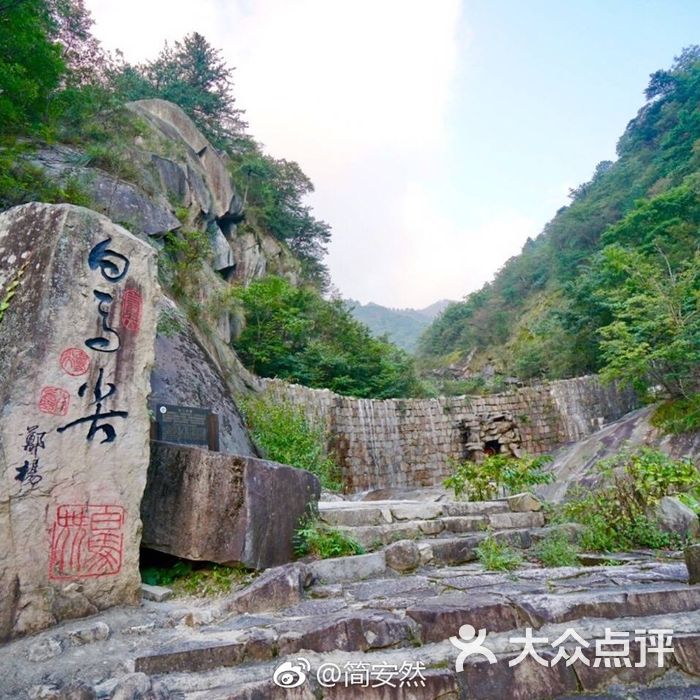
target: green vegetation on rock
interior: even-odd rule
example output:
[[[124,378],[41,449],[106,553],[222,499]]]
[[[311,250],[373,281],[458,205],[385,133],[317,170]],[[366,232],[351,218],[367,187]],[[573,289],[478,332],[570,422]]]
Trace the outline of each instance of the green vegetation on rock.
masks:
[[[550,533],[534,547],[534,552],[536,557],[543,566],[548,567],[565,567],[578,565],[578,548],[570,542],[568,537],[565,532],[559,531],[555,531]]]
[[[653,515],[653,508],[664,496],[687,495],[697,502],[700,491],[700,475],[691,460],[675,460],[656,450],[649,448],[641,448],[635,451],[624,451],[613,457],[599,462],[596,467],[600,480],[595,486],[575,489],[561,507],[557,519],[582,523],[585,527],[580,543],[582,548],[588,550],[613,552],[638,547],[665,548],[681,544],[676,536],[661,530]]]
[[[478,560],[487,571],[511,571],[517,569],[523,562],[523,557],[511,547],[507,544],[496,539],[493,535],[489,535],[479,544],[476,550]]]
[[[411,359],[406,353],[385,341],[372,337],[368,329],[353,318],[345,303],[338,299],[326,300],[314,288],[293,286],[284,279],[270,276],[253,282],[248,288],[238,287],[236,293],[244,305],[245,327],[233,346],[249,369],[264,377],[275,377],[315,388],[327,388],[341,394],[364,398],[384,398],[414,396],[421,392]]]
[[[700,392],[687,397],[667,401],[658,406],[651,418],[652,424],[668,433],[677,434],[700,430]]]
[[[201,597],[209,597],[228,593],[237,585],[242,585],[251,581],[251,574],[239,566],[231,567],[219,564],[199,563],[183,560],[179,560],[170,566],[152,566],[144,567],[141,571],[142,581],[146,584],[169,587],[177,594]]]
[[[339,470],[332,457],[327,452],[327,438],[323,430],[308,421],[302,409],[287,402],[276,402],[265,396],[256,396],[240,402],[253,439],[266,458],[280,463],[309,471],[316,475],[324,488],[331,490],[339,490],[341,486]]]
[[[310,555],[321,559],[364,554],[365,550],[355,539],[338,529],[325,525],[314,519],[310,519],[303,522],[295,532],[293,542],[295,554],[299,557]]]

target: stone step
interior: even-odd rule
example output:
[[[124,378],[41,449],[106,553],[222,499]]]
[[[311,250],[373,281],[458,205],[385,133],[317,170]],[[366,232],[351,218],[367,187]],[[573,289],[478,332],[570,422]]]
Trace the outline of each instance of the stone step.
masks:
[[[329,525],[354,527],[380,525],[404,521],[431,520],[442,517],[469,516],[481,516],[500,513],[506,514],[511,512],[508,501],[466,502],[383,501],[365,502],[345,501],[319,502],[318,507],[321,520]]]
[[[457,516],[428,520],[398,521],[390,524],[359,526],[337,526],[339,530],[358,541],[365,549],[372,550],[402,539],[418,539],[435,537],[444,533],[454,533],[477,532],[485,530],[488,526],[488,520],[486,516]]]
[[[488,634],[483,645],[496,655],[495,665],[478,655],[466,658],[462,672],[455,669],[458,650],[447,640],[412,648],[370,650],[366,652],[331,651],[318,653],[310,649],[235,668],[222,668],[197,672],[167,671],[158,678],[174,696],[192,700],[251,700],[255,699],[336,700],[340,699],[391,700],[395,698],[469,700],[572,698],[592,693],[598,698],[677,700],[694,698],[690,691],[697,689],[700,672],[700,635],[697,631],[700,613],[689,616],[670,616],[582,622],[575,630],[589,643],[588,655],[594,657],[595,641],[605,639],[605,628],[629,634],[631,666],[588,666],[579,662],[567,666],[563,659],[555,665],[542,666],[530,657],[511,667],[508,662],[519,656],[522,646],[510,642],[510,637],[521,637],[524,630],[497,635]],[[674,629],[673,652],[664,656],[663,666],[657,667],[655,656],[649,656],[646,665],[635,666],[641,659],[639,642],[634,641],[637,630]],[[404,664],[420,669],[423,681],[400,689],[376,683],[380,669],[399,670]],[[304,664],[305,681],[294,691],[278,687],[272,680],[275,670],[285,662],[293,665]],[[340,676],[335,686],[319,682],[318,670],[322,667],[329,668],[332,663]],[[563,626],[540,629],[536,636],[554,641],[567,629]],[[549,643],[535,642],[535,650],[551,664],[555,652]],[[638,696],[635,692],[652,687],[669,689],[668,693],[650,694],[645,690]],[[373,680],[365,682],[361,669],[373,671]],[[398,672],[394,678],[398,687],[400,676]],[[612,695],[602,695],[609,686]]]
[[[478,545],[489,535],[502,542],[518,549],[527,549],[553,531],[564,531],[572,541],[576,536],[575,531],[567,526],[555,526],[506,530],[491,532],[474,532],[451,537],[446,533],[430,538],[424,534],[418,536],[410,523],[392,532],[396,537],[409,535],[411,539],[387,540],[387,547],[377,536],[375,529],[368,535],[359,528],[343,528],[349,534],[355,536],[357,530],[362,531],[359,540],[366,548],[371,549],[375,546],[382,548],[367,554],[311,561],[307,566],[310,573],[316,581],[331,584],[382,577],[392,570],[400,572],[410,571],[422,565],[441,566],[455,566],[476,561]],[[415,549],[414,562],[411,566],[395,566],[387,555],[388,549]]]
[[[193,673],[296,654],[336,652],[368,652],[392,648],[407,648],[450,640],[464,624],[486,630],[492,635],[529,627],[538,630],[564,625],[575,628],[574,621],[597,620],[597,625],[614,623],[617,629],[623,619],[628,629],[636,630],[635,619],[658,616],[675,617],[678,621],[692,617],[697,625],[700,608],[700,586],[648,584],[629,587],[625,590],[611,588],[553,595],[543,594],[523,594],[516,589],[493,593],[459,591],[423,598],[406,608],[405,615],[387,610],[346,608],[324,615],[314,606],[308,607],[306,616],[298,617],[299,610],[281,611],[276,621],[261,628],[228,631],[221,629],[202,633],[197,641],[167,645],[153,653],[136,657],[134,670],[152,675],[172,673]],[[700,672],[700,644],[695,651]]]
[[[372,550],[402,539],[418,539],[429,538],[457,533],[474,533],[490,529],[499,530],[512,530],[526,528],[543,528],[545,523],[543,514],[534,512],[517,513],[507,512],[488,515],[449,516],[426,520],[395,521],[388,523],[369,525],[336,525],[338,529],[357,540],[365,549]]]

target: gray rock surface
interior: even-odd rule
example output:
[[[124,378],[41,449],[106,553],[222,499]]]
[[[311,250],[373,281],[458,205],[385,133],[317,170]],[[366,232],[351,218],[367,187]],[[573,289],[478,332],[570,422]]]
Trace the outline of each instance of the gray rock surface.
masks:
[[[418,546],[414,541],[408,540],[402,540],[394,543],[388,546],[385,551],[386,559],[386,565],[395,571],[402,572],[414,570],[420,565],[421,559],[421,555]]]
[[[666,496],[662,498],[654,509],[653,516],[657,521],[661,529],[668,533],[677,535],[682,538],[697,539],[700,534],[700,521],[696,513],[690,508],[684,504],[676,497]]]
[[[151,679],[144,673],[134,673],[121,678],[115,686],[110,696],[110,700],[168,700],[171,696],[167,689],[161,684]]]
[[[79,207],[33,203],[0,214],[0,299],[16,284],[15,292],[0,326],[0,470],[6,482],[0,498],[0,640],[41,629],[61,619],[88,614],[113,605],[138,602],[140,579],[138,568],[141,521],[139,506],[146,479],[149,447],[149,418],[147,407],[154,344],[156,281],[153,249],[100,214]]]
[[[536,512],[542,510],[542,502],[537,497],[530,493],[522,493],[513,495],[507,498],[508,504],[512,512]]]
[[[211,211],[205,211],[214,218],[221,217],[228,213],[234,198],[234,194],[229,174],[223,159],[197,128],[192,121],[178,105],[159,99],[149,99],[130,103],[126,106],[156,126],[165,134],[176,140],[178,138],[186,144],[197,159],[203,173],[207,188],[211,194]]]
[[[684,552],[685,560],[688,571],[689,582],[691,585],[700,583],[700,544],[695,544],[687,547]]]
[[[43,169],[54,179],[64,182],[70,178],[76,180],[91,200],[91,206],[117,223],[124,226],[136,235],[148,236],[161,235],[180,228],[181,223],[174,215],[165,193],[148,193],[139,185],[121,179],[99,168],[90,165],[88,156],[77,149],[59,145],[53,145],[39,150],[32,158],[33,163]]]
[[[84,169],[80,175],[80,179],[93,201],[94,208],[135,233],[142,233],[148,236],[159,236],[181,227],[181,222],[174,216],[166,199],[161,196],[147,194],[139,187],[96,169]]]
[[[142,583],[141,588],[141,592],[144,599],[156,602],[162,602],[172,597],[173,593],[172,589],[163,586],[153,585]]]
[[[553,484],[537,487],[536,494],[545,499],[557,502],[564,498],[569,488],[578,484],[590,487],[596,480],[595,465],[598,461],[616,454],[624,447],[634,448],[644,446],[654,447],[674,458],[690,458],[700,469],[700,431],[676,435],[666,434],[651,424],[650,419],[656,406],[648,406],[632,412],[580,441],[564,447],[555,453],[553,463],[547,468],[556,476]]]
[[[239,562],[251,568],[259,569],[284,564],[293,558],[292,536],[307,508],[316,502],[320,493],[320,484],[315,476],[303,470],[257,459],[164,443],[153,443],[147,484],[142,503],[143,533],[143,546],[187,559],[208,561],[227,564]]]
[[[221,368],[209,351],[202,346],[199,339],[185,317],[167,300],[163,300],[159,305],[160,326],[155,345],[155,363],[151,378],[153,402],[209,409],[218,416],[220,447],[221,451],[246,456],[259,456],[251,440],[242,417],[232,397],[232,387],[227,381]],[[235,362],[235,356],[230,348],[225,348],[231,360]]]
[[[301,564],[290,564],[267,570],[247,588],[233,596],[226,604],[227,609],[240,613],[256,613],[264,611],[268,611],[290,606],[301,601],[306,581],[309,574],[305,566]]]

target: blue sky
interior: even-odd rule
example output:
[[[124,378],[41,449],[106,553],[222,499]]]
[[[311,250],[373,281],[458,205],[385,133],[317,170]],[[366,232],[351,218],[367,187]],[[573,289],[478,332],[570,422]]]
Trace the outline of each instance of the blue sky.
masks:
[[[86,0],[96,20],[95,31],[108,48],[123,48],[126,58],[136,62],[156,55],[165,39],[174,40],[196,29],[222,50],[235,70],[237,104],[246,110],[251,132],[274,156],[296,159],[317,186],[311,201],[318,216],[333,225],[334,237],[328,260],[334,282],[344,296],[394,306],[425,306],[440,298],[458,298],[480,286],[566,203],[568,189],[588,179],[599,160],[614,158],[615,142],[641,105],[649,73],[668,66],[685,45],[700,43],[700,1],[591,0],[575,2],[546,0],[200,0],[194,9],[190,0]]]

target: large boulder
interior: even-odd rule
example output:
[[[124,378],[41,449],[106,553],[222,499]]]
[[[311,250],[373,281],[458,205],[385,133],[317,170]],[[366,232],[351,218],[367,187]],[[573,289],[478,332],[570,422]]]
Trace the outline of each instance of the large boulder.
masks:
[[[82,616],[113,605],[135,603],[139,600],[140,503],[148,467],[150,422],[147,405],[154,351],[156,279],[153,249],[100,214],[79,207],[31,203],[0,214],[0,304],[0,359],[0,473],[5,481],[0,497],[0,640],[45,628],[61,619]]]
[[[202,206],[203,210],[213,218],[226,217],[239,207],[239,200],[234,194],[230,176],[224,160],[207,140],[188,116],[179,106],[161,99],[149,99],[128,103],[127,107],[145,119],[174,141],[182,140],[196,157],[195,164],[202,173],[208,190],[211,196],[210,207]]]
[[[682,538],[697,539],[700,535],[700,521],[696,513],[690,508],[684,504],[676,497],[664,496],[655,507],[653,513],[653,517],[658,523],[660,528],[665,532],[679,536]]]
[[[153,443],[147,485],[142,504],[143,532],[143,546],[187,559],[208,561],[226,564],[241,563],[251,568],[263,569],[289,562],[293,557],[292,537],[299,521],[318,500],[320,493],[320,482],[309,472],[263,460],[164,443]]]
[[[174,215],[167,197],[168,190],[164,188],[162,192],[147,192],[142,185],[131,183],[90,164],[88,156],[75,148],[59,145],[53,145],[39,149],[32,157],[32,162],[44,170],[49,177],[57,182],[65,184],[70,180],[76,181],[89,197],[92,208],[104,214],[114,221],[126,227],[132,232],[143,237],[164,235],[179,228],[182,224]],[[131,163],[145,179],[148,175],[145,165],[138,166],[139,159],[135,158]]]

